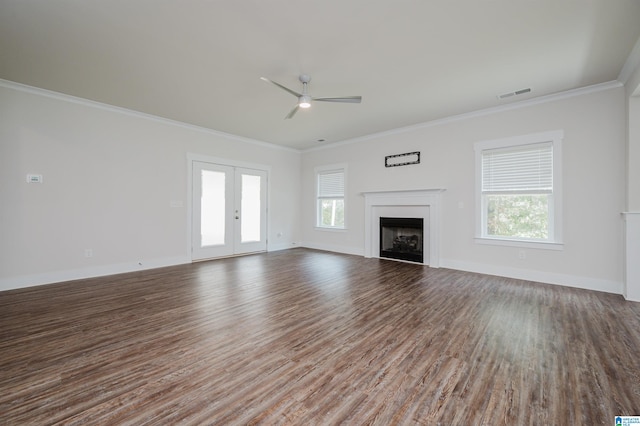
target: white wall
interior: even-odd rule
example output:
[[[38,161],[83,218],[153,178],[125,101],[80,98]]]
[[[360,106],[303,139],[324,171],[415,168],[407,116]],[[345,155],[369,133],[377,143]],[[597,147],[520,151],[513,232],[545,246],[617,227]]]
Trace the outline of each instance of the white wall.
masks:
[[[364,191],[444,188],[441,260],[442,266],[622,293],[623,245],[621,212],[625,206],[625,171],[626,99],[624,88],[610,84],[550,98],[519,104],[517,108],[489,110],[403,129],[316,150],[300,153],[211,131],[195,128],[6,83],[0,86],[0,290],[76,278],[188,262],[187,195],[187,152],[271,166],[269,249],[289,248],[301,240],[303,245],[363,255],[364,243]],[[564,251],[526,249],[526,259],[518,259],[519,248],[482,245],[474,243],[474,141],[564,129]],[[315,231],[314,166],[348,162],[347,232]],[[422,164],[385,169],[383,156],[421,150]],[[43,174],[44,184],[26,184],[26,173]],[[93,248],[93,258],[84,258],[84,249]],[[171,207],[171,201],[184,202],[183,208]]]
[[[441,266],[620,293],[622,292],[623,246],[621,213],[625,205],[625,157],[626,117],[624,88],[613,83],[558,96],[522,103],[515,108],[490,110],[413,127],[303,153],[302,163],[303,177],[303,242],[305,246],[362,254],[364,246],[364,202],[361,191],[444,188]],[[519,248],[478,244],[474,242],[474,142],[560,129],[564,130],[563,155],[564,199],[564,251],[525,249],[525,259],[519,259]],[[314,167],[336,162],[348,162],[347,214],[348,228],[347,232],[328,232],[314,229]],[[421,164],[401,167],[384,168],[384,156],[412,151],[421,151]]]
[[[299,239],[300,156],[298,152],[175,123],[64,96],[3,82],[0,89],[0,290],[64,280],[188,262],[187,152],[271,166],[270,191],[269,250],[288,248]],[[43,184],[26,184],[26,173],[43,174]],[[86,248],[93,249],[93,257],[85,258]],[[172,201],[182,202],[182,207],[171,207]]]

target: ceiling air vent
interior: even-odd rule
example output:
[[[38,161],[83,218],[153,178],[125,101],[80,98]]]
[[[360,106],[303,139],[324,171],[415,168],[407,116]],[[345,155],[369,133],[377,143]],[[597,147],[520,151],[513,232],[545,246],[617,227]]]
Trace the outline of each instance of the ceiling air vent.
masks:
[[[522,89],[512,92],[505,93],[497,96],[498,99],[505,99],[510,97],[524,94],[529,93],[531,92],[531,88],[524,88],[526,89]]]

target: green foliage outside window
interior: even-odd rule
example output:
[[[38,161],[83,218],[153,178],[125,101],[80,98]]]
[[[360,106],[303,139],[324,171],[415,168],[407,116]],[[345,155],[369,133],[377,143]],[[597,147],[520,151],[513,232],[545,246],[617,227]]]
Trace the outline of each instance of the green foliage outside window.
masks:
[[[546,240],[549,236],[549,196],[545,194],[531,194],[525,195],[519,194],[517,195],[486,195],[487,231],[488,236],[521,238]]]
[[[325,227],[329,227],[344,228],[344,200],[340,199],[323,199],[321,202],[321,221],[320,226]]]

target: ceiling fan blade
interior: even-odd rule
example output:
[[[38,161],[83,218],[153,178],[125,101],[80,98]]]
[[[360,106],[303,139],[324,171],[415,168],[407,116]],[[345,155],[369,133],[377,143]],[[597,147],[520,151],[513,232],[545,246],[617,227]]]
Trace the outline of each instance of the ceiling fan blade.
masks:
[[[268,82],[280,88],[297,97],[299,97],[303,95],[290,89],[274,81],[268,79],[264,77],[260,77],[261,80]]]
[[[286,119],[291,119],[297,112],[299,108],[299,105],[296,105],[289,113],[285,118]]]
[[[313,98],[314,101],[331,102],[352,103],[360,103],[363,97],[359,96],[349,96],[347,97],[329,97],[317,98]]]

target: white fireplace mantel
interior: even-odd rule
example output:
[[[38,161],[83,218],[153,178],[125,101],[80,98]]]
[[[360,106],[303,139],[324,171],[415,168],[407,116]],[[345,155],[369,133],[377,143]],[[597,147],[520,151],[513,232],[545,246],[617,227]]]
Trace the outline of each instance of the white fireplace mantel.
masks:
[[[399,212],[402,208],[418,209],[428,221],[429,248],[428,257],[424,259],[424,264],[434,267],[439,267],[440,251],[440,221],[441,195],[446,189],[426,189],[422,190],[378,191],[362,192],[365,199],[365,245],[364,249],[365,257],[371,258],[379,256],[379,235],[379,227],[377,210],[397,208]],[[418,218],[415,214],[411,215]]]

